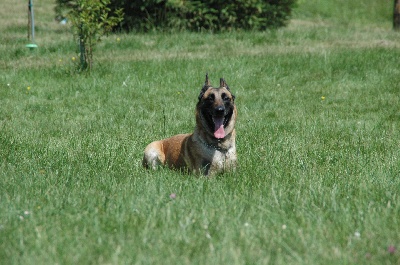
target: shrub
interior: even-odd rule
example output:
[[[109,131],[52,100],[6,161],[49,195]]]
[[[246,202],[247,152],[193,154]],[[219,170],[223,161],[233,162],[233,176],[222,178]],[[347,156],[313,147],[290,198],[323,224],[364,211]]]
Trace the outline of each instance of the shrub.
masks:
[[[125,30],[129,31],[133,30],[144,31],[149,31],[153,29],[159,29],[168,27],[167,18],[167,10],[166,6],[168,1],[164,0],[112,0],[110,6],[112,10],[116,10],[123,7],[125,14],[124,19],[121,25]]]
[[[231,1],[213,0],[111,0],[110,7],[111,11],[123,8],[125,13],[124,20],[121,25],[124,29],[128,30],[147,31],[155,29],[184,29],[194,31],[208,30],[215,31],[222,31],[234,29],[257,30],[263,30],[283,26],[287,23],[296,0],[237,0]],[[60,5],[66,4],[67,0],[58,0],[57,8],[60,9]]]
[[[295,0],[243,0],[229,1],[217,0],[195,1],[174,0],[167,3],[167,10],[172,10],[180,19],[178,23],[174,17],[169,21],[172,26],[181,26],[181,21],[185,21],[184,28],[192,30],[201,30],[203,29],[215,31],[221,31],[235,29],[258,30],[264,30],[268,28],[284,26],[289,18]]]

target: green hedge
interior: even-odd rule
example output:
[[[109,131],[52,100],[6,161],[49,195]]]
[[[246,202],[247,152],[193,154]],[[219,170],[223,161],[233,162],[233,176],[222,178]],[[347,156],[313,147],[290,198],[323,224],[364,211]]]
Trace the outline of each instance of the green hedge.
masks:
[[[183,29],[195,31],[222,31],[234,29],[257,30],[263,30],[283,26],[287,23],[296,0],[235,0],[231,1],[215,0],[205,0],[201,1],[193,0],[111,0],[111,7],[112,11],[120,8],[124,9],[125,16],[121,27],[127,30],[147,31],[155,29]],[[71,0],[56,0],[58,4],[57,7],[64,5]]]

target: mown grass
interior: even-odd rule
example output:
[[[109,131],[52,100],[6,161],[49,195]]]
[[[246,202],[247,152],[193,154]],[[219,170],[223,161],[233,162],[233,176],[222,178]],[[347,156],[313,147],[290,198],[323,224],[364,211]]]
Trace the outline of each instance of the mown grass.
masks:
[[[69,30],[52,22],[50,2],[37,3],[38,51],[31,52],[25,48],[25,23],[17,16],[9,16],[19,5],[7,0],[1,11],[8,23],[2,23],[0,94],[0,263],[5,264],[264,264],[399,264],[399,251],[388,251],[389,246],[399,247],[400,243],[399,88],[399,35],[391,30],[390,11],[392,1],[365,1],[357,7],[355,2],[300,1],[293,22],[286,28],[268,32],[237,32],[217,34],[159,33],[109,36],[96,48],[94,72],[89,76],[73,73],[75,50]],[[237,125],[238,171],[211,179],[198,178],[165,169],[154,172],[141,169],[142,150],[150,141],[178,133],[193,131],[194,105],[207,71],[214,83],[223,75],[237,97],[239,116]],[[357,11],[343,23],[341,15],[346,7]]]

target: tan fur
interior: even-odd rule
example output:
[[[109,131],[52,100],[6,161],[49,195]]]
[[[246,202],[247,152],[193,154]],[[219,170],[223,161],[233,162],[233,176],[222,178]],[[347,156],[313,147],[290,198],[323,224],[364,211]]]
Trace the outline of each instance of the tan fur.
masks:
[[[208,76],[206,76],[206,82],[199,97],[199,101],[196,107],[196,126],[193,134],[179,134],[163,140],[153,142],[148,145],[144,151],[143,166],[154,169],[161,165],[165,165],[172,169],[185,170],[196,174],[213,175],[237,168],[236,167],[236,152],[235,139],[236,133],[234,128],[237,115],[236,105],[234,103],[234,98],[224,80],[221,78],[221,83],[219,88],[213,88],[208,81]],[[215,109],[225,104],[231,106],[230,119],[224,127],[226,137],[219,139],[214,138],[213,132],[207,124],[206,118],[202,113],[202,107],[206,100],[211,113]],[[231,104],[227,104],[229,98]],[[212,103],[209,97],[213,98]]]

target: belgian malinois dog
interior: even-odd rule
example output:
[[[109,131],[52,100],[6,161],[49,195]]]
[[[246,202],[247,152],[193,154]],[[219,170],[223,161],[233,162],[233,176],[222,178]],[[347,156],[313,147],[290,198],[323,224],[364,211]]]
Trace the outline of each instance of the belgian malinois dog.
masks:
[[[227,84],[223,78],[220,79],[220,85],[218,88],[212,87],[207,73],[205,83],[201,90],[196,107],[196,125],[193,134],[179,134],[163,140],[153,142],[148,145],[144,152],[143,167],[156,169],[160,165],[165,165],[172,169],[185,170],[197,174],[201,174],[209,176],[236,169],[235,123],[237,115],[237,109],[235,103],[235,97],[231,92]]]

